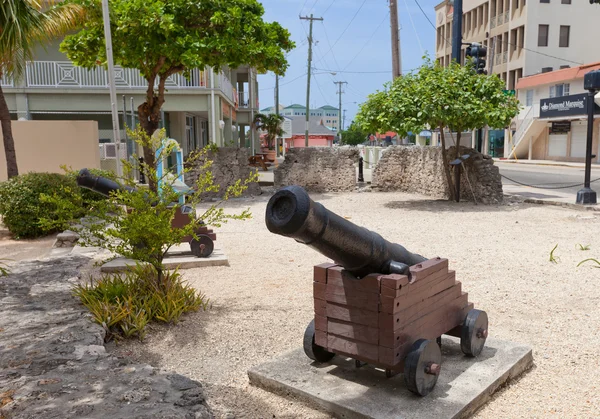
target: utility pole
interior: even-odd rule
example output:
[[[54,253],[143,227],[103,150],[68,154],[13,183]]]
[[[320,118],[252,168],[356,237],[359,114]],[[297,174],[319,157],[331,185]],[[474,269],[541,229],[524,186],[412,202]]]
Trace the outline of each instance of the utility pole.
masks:
[[[279,116],[279,77],[276,73],[275,88],[275,96],[274,100],[275,108],[275,114]],[[279,142],[279,138],[276,137],[275,142],[276,140],[276,156],[279,157],[280,155]]]
[[[393,79],[401,76],[401,66],[400,43],[400,39],[398,19],[398,15],[397,0],[389,0],[390,14],[391,35],[392,53],[392,63]]]
[[[110,96],[113,132],[113,137],[114,141],[117,145],[116,171],[118,176],[122,176],[120,154],[119,150],[121,141],[120,137],[119,120],[117,106],[116,86],[115,81],[114,66],[110,22],[110,18],[108,0],[102,0],[102,8],[104,28],[106,54],[108,63],[108,70],[109,92]]]
[[[313,40],[312,36],[313,30],[313,21],[317,20],[319,21],[323,21],[323,18],[315,18],[311,13],[310,17],[306,16],[298,16],[302,20],[309,20],[310,24],[309,24],[308,47],[307,79],[306,109],[306,115],[305,138],[305,146],[308,147],[309,145],[309,126],[310,104],[309,102],[310,98],[310,87],[311,73],[312,51],[312,46]]]
[[[452,55],[452,61],[462,64],[461,56],[462,38],[462,28],[463,6],[463,0],[454,0],[453,12]]]
[[[342,107],[342,95],[343,91],[342,90],[342,86],[343,84],[347,84],[347,82],[343,81],[339,81],[335,82],[336,81],[332,82],[338,86],[339,101],[338,120],[338,132],[340,132],[343,130]]]
[[[343,111],[343,115],[342,130],[343,130],[345,124],[346,114],[347,110],[345,108]]]

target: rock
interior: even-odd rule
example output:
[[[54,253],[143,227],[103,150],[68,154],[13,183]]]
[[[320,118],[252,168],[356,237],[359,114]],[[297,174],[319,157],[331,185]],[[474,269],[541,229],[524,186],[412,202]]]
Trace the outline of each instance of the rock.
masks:
[[[441,147],[399,146],[393,146],[387,148],[373,171],[371,188],[382,191],[399,191],[422,194],[438,198],[449,198],[449,192],[444,172]],[[502,185],[498,167],[495,166],[493,160],[470,148],[460,147],[460,155],[468,154],[471,156],[464,162],[465,170],[461,175],[461,200],[471,201],[475,199],[478,203],[491,204],[501,203],[503,199]],[[448,156],[455,156],[455,148],[448,148]]]
[[[179,374],[171,374],[167,376],[173,387],[179,390],[185,390],[192,389],[197,387],[201,387],[200,383],[197,382]]]
[[[354,191],[356,186],[356,169],[355,165],[358,161],[359,153],[357,148],[341,147],[311,147],[307,148],[295,148],[286,152],[285,161],[274,170],[274,184],[275,188],[292,185],[300,185],[309,192],[337,192]]]

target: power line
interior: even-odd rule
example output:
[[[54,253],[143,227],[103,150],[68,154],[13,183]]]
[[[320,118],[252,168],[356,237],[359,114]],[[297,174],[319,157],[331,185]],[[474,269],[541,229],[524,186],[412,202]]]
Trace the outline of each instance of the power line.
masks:
[[[322,20],[321,22],[321,26],[322,24],[323,28],[327,42],[330,48],[329,52],[330,51],[331,51],[336,67],[340,67],[335,56],[335,53],[333,52],[333,48],[329,40],[329,38],[327,34],[326,28]],[[326,58],[325,57],[325,55],[323,55],[322,59]]]
[[[358,74],[378,74],[389,73],[390,71],[391,70],[371,71],[351,71],[339,70],[329,69],[315,68],[315,70],[324,71],[334,73]],[[402,71],[403,74],[409,73],[417,70],[421,67],[417,67],[417,68],[410,69]]]
[[[423,49],[420,37],[416,29],[416,27],[413,20],[412,15],[408,6],[407,0],[404,0],[405,7],[406,7],[409,18],[414,31],[417,38],[418,43],[421,50],[421,53],[424,54],[424,49]]]
[[[562,61],[576,64],[583,65],[584,63],[579,62],[566,59],[562,58],[535,50],[530,49],[520,45],[505,41],[507,45],[511,45],[534,53],[552,58]],[[417,5],[427,20],[437,33],[437,28],[432,22],[424,11],[420,4],[418,0],[414,0]],[[451,44],[451,43],[448,39],[444,37],[445,41]]]
[[[346,70],[357,57],[361,54],[364,49],[370,42],[373,38],[374,36],[381,27],[383,24],[387,19],[389,15],[389,10],[388,12],[384,18],[378,26],[371,34],[369,38],[358,52],[350,61],[344,68],[343,70]]]
[[[306,5],[308,1],[309,0],[305,0],[303,5],[300,11],[300,14],[303,12],[304,8]]]
[[[284,86],[288,84],[290,84],[299,79],[306,76],[308,74],[306,73],[303,74],[285,83],[281,83],[280,82],[279,87]],[[259,89],[259,91],[271,90],[275,88],[275,86],[271,86],[273,87]]]
[[[348,24],[342,32],[341,34],[331,47],[329,51],[327,51],[327,55],[333,48],[339,41],[348,29],[352,23],[358,15],[360,11],[366,2],[368,0],[363,0],[363,1],[358,9]]]
[[[325,10],[322,14],[323,17],[332,6],[335,2],[337,0],[332,0],[328,7]]]

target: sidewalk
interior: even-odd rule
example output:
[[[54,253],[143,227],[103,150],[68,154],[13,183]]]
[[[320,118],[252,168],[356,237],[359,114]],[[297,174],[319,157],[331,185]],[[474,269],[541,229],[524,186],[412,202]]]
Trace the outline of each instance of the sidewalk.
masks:
[[[523,159],[519,160],[513,159],[510,160],[497,158],[493,158],[495,163],[520,164],[531,165],[554,166],[560,166],[581,168],[585,168],[585,163],[575,162],[552,161],[550,160],[531,160]],[[600,168],[600,163],[592,162],[592,169],[596,169]]]

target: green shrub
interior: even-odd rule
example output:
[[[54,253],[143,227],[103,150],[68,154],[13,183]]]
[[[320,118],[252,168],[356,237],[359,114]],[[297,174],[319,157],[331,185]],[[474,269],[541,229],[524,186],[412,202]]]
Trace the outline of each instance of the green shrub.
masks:
[[[0,184],[0,214],[3,219],[3,223],[13,235],[19,238],[32,238],[42,236],[68,227],[69,222],[79,216],[83,215],[83,202],[79,188],[73,179],[62,174],[46,173],[30,173],[20,175]],[[50,195],[55,199],[49,199]]]
[[[208,301],[204,296],[189,285],[184,283],[178,271],[164,272],[160,282],[155,268],[151,265],[138,265],[123,274],[108,274],[95,281],[91,280],[89,284],[74,287],[74,293],[90,311],[95,321],[105,329],[107,341],[116,336],[144,338],[146,326],[151,320],[175,324],[184,313],[201,309],[207,310]]]

